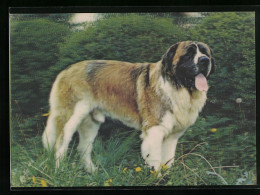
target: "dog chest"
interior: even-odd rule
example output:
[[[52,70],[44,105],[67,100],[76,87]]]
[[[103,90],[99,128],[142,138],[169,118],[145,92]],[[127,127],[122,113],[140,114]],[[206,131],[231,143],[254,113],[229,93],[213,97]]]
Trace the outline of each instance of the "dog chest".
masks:
[[[196,120],[206,101],[206,92],[200,92],[196,90],[190,96],[190,94],[187,89],[183,88],[179,89],[177,93],[175,93],[175,98],[172,98],[173,112],[178,126],[183,129],[186,128],[195,123]]]
[[[165,82],[161,80],[161,88],[164,94],[167,98],[169,102],[170,108],[173,112],[172,116],[176,122],[174,126],[174,130],[179,131],[184,129],[188,127],[193,124],[196,120],[200,111],[201,111],[206,101],[206,92],[201,92],[197,90],[193,91],[191,95],[188,90],[186,88],[182,88],[176,89],[177,88],[171,86],[169,82]]]

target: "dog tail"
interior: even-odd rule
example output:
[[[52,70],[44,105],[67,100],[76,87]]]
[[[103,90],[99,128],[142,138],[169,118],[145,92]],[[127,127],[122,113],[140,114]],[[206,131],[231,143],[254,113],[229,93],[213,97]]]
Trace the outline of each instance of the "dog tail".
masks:
[[[50,115],[48,119],[46,127],[43,133],[42,138],[43,145],[46,150],[53,150],[54,145],[56,141],[57,135],[57,130],[55,122],[55,117],[50,112]]]
[[[58,75],[52,87],[49,100],[50,105],[50,109],[49,116],[47,122],[47,124],[42,136],[42,140],[44,148],[48,150],[53,150],[53,148],[55,144],[57,136],[57,132],[56,115],[55,111],[58,102],[56,94],[57,88],[58,87],[57,85],[59,82],[61,75],[62,74]]]

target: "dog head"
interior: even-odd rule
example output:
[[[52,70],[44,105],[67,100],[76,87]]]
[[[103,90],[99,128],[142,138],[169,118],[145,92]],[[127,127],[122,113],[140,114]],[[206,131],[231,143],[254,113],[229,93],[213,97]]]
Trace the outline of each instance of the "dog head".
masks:
[[[212,52],[210,48],[205,43],[199,42],[186,41],[184,42],[180,42],[170,47],[164,55],[162,59],[162,74],[163,78],[173,82],[178,86],[182,86],[190,89],[192,88],[196,89],[200,91],[207,91],[208,89],[207,80],[212,73],[213,73],[215,69],[214,60],[212,56]]]

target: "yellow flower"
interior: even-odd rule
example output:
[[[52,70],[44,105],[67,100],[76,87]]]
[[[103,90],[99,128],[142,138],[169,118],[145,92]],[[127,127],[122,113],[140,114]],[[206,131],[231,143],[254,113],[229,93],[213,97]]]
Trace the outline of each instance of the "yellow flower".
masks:
[[[137,167],[136,166],[135,171],[138,172],[142,171],[141,167]]]
[[[167,166],[163,164],[161,165],[162,169],[162,170],[166,170],[167,168]]]
[[[34,183],[35,185],[36,181],[36,179],[33,175],[32,179],[32,183]]]
[[[150,170],[151,175],[152,174],[155,174],[156,172],[152,170]]]
[[[104,185],[106,186],[110,186],[110,184],[112,181],[112,179],[107,179],[109,180],[106,180]]]
[[[41,180],[41,183],[42,187],[47,187],[47,182],[45,180]]]
[[[110,186],[110,183],[107,183],[107,182],[103,185],[106,186]]]
[[[44,113],[46,114],[42,114],[42,116],[49,116],[51,114],[49,113]]]
[[[218,130],[216,128],[212,128],[210,131],[214,133],[215,132]]]
[[[107,181],[106,179],[106,183],[111,183],[112,181],[112,179],[108,179]]]
[[[126,173],[127,169],[128,168],[124,168],[123,171],[123,173]]]

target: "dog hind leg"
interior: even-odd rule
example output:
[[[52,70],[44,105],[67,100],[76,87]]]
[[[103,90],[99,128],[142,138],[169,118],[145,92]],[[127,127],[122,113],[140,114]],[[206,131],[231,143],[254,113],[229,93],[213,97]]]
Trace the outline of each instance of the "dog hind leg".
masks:
[[[60,161],[64,156],[66,153],[70,142],[73,135],[76,131],[78,127],[81,123],[84,118],[88,115],[90,111],[90,107],[88,103],[86,101],[82,100],[75,105],[73,114],[72,115],[69,119],[65,125],[63,129],[63,137],[59,136],[57,141],[60,142],[60,143],[56,145],[56,168],[60,167],[59,166]]]
[[[91,173],[95,172],[96,168],[93,163],[91,158],[91,154],[94,140],[97,135],[101,122],[95,121],[89,116],[82,122],[82,123],[78,129],[79,135],[79,139],[78,151],[80,152],[81,158],[82,163],[87,172]]]

